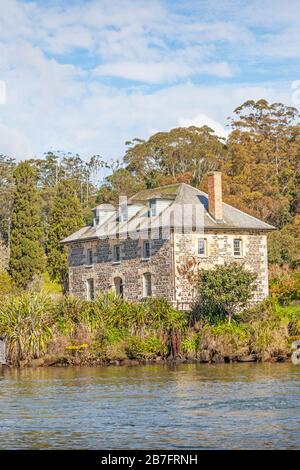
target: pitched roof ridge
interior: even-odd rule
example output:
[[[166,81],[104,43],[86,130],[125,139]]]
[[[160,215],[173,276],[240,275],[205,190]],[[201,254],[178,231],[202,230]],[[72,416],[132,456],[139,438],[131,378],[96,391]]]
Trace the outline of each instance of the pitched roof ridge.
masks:
[[[264,224],[270,227],[271,228],[276,229],[276,227],[254,216],[249,214],[246,212],[231,205],[225,202],[221,203],[234,210],[247,216],[250,218],[254,219],[256,221]]]

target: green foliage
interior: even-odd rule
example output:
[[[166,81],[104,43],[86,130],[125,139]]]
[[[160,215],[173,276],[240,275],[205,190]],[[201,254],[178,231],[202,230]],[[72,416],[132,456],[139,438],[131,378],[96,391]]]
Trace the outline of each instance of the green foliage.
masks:
[[[100,187],[97,196],[97,204],[107,203],[111,203],[115,204],[118,203],[120,195],[125,195],[129,197],[141,190],[145,188],[145,183],[139,180],[131,174],[131,172],[124,168],[120,168],[107,177],[106,178],[106,183]]]
[[[293,272],[281,270],[271,277],[270,278],[270,295],[275,299],[281,304],[285,304],[289,303],[293,301],[300,301],[300,269]]]
[[[55,195],[49,223],[47,249],[48,265],[48,270],[52,279],[61,281],[66,289],[67,285],[68,270],[67,259],[67,246],[60,244],[62,240],[83,226],[83,218],[81,205],[75,193],[74,183],[70,180],[64,180],[58,184],[56,196]]]
[[[52,337],[52,327],[54,322],[53,305],[49,297],[42,294],[26,293],[19,297],[11,298],[0,307],[0,335],[6,337],[8,344],[8,356],[11,361],[18,364],[22,360],[28,360],[33,358],[37,358],[45,351],[47,342]]]
[[[55,311],[56,325],[59,332],[68,336],[72,336],[74,333],[77,326],[82,323],[87,323],[90,327],[90,316],[91,304],[76,297],[72,296],[64,296],[56,305]]]
[[[11,209],[13,197],[13,173],[15,166],[15,159],[0,154],[0,239],[7,240],[9,239],[10,226],[11,222]],[[0,263],[1,269],[7,266],[3,266],[1,260]]]
[[[287,264],[291,266],[292,268],[296,268],[300,263],[300,216],[296,215],[291,222],[285,226],[279,231],[274,232],[269,235],[268,240],[268,259],[271,264],[277,264],[282,265]]]
[[[182,340],[181,347],[183,354],[190,355],[196,355],[199,349],[201,341],[201,334],[192,331]]]
[[[9,275],[6,271],[0,271],[0,301],[5,297],[10,295],[13,294],[14,289],[13,288],[11,277]]]
[[[219,322],[214,325],[208,324],[205,325],[201,333],[201,346],[202,350],[208,350],[213,354],[217,354],[223,358],[226,357],[235,357],[249,354],[250,348],[251,332],[248,324],[239,323],[233,320],[230,324],[226,322]]]
[[[129,359],[151,359],[157,356],[162,356],[166,355],[167,351],[166,347],[160,339],[156,337],[149,337],[143,340],[139,337],[133,336],[134,337],[129,337],[126,341],[125,351]]]
[[[297,109],[278,103],[270,104],[264,99],[256,101],[247,101],[235,110],[235,115],[231,122],[233,130],[228,139],[228,172],[230,176],[227,191],[230,196],[229,202],[233,202],[241,208],[245,208],[253,214],[279,227],[285,225],[297,211],[297,207],[299,203],[299,159],[300,134],[299,113]]]
[[[300,336],[300,303],[296,303],[294,304],[286,305],[284,306],[280,305],[276,305],[275,307],[275,311],[279,318],[281,319],[285,319],[288,323],[288,331],[290,336]]]
[[[190,183],[198,184],[202,179],[203,175],[208,171],[216,169],[224,159],[226,154],[226,149],[220,138],[215,135],[213,130],[206,126],[200,128],[192,126],[188,128],[177,128],[173,129],[168,132],[159,132],[150,137],[147,141],[136,139],[132,142],[127,142],[128,148],[124,157],[124,161],[129,171],[140,181],[144,181],[146,187],[153,187],[176,182],[178,177],[183,181]]]
[[[58,296],[62,295],[62,288],[60,283],[56,281],[51,279],[48,272],[44,272],[42,276],[41,283],[41,290],[48,294],[52,296]]]
[[[36,276],[40,276],[44,269],[45,265],[45,257],[42,243],[44,237],[41,223],[40,204],[39,196],[36,186],[36,170],[27,162],[23,162],[18,165],[13,173],[15,187],[13,201],[13,206],[11,228],[10,253],[9,271],[15,284],[20,287],[25,288],[31,283]]]
[[[197,302],[193,314],[195,320],[204,319],[213,322],[227,318],[229,323],[234,315],[246,307],[253,293],[255,286],[256,275],[245,270],[243,266],[234,263],[217,266],[210,270],[200,270],[198,276],[198,281],[197,285],[198,293]]]
[[[8,247],[0,237],[0,271],[5,271],[8,269],[9,259],[9,249]]]

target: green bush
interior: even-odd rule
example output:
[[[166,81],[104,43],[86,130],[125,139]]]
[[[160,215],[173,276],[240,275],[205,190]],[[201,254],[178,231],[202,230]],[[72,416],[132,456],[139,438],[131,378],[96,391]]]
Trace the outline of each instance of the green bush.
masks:
[[[270,295],[280,303],[285,305],[293,301],[300,301],[300,270],[292,272],[283,272],[278,275],[271,278],[270,281]]]
[[[125,351],[129,359],[151,359],[157,356],[162,356],[166,355],[167,351],[166,347],[160,339],[156,337],[149,337],[143,340],[138,337],[134,336],[133,337],[129,337],[126,341]]]
[[[197,285],[198,293],[197,302],[193,312],[192,318],[196,321],[201,319],[214,323],[227,318],[229,324],[233,317],[247,306],[255,289],[255,285],[256,275],[245,269],[243,265],[239,265],[235,263],[228,263],[209,270],[200,270],[198,274],[198,280]]]
[[[0,335],[7,339],[8,349],[8,358],[14,363],[20,363],[21,360],[29,360],[33,358],[38,358],[46,350],[47,342],[52,336],[53,332],[52,328],[55,320],[53,312],[53,304],[48,296],[42,294],[26,293],[19,297],[9,299],[5,304],[0,307]]]
[[[13,284],[11,278],[7,272],[5,271],[0,271],[0,300],[7,296],[8,296],[12,295],[14,290],[13,288]]]
[[[191,332],[182,340],[181,345],[181,350],[183,354],[188,355],[194,355],[196,356],[200,346],[201,338],[201,334],[193,332]]]
[[[277,305],[276,306],[276,314],[280,317],[278,318],[284,319],[288,321],[288,331],[290,336],[299,336],[300,334],[300,305],[299,303],[297,304],[291,304],[287,306]]]
[[[249,354],[251,334],[249,327],[249,325],[239,323],[233,320],[229,325],[225,320],[215,325],[206,324],[203,328],[201,334],[201,351],[207,351],[212,355],[217,354],[223,357],[235,357]]]

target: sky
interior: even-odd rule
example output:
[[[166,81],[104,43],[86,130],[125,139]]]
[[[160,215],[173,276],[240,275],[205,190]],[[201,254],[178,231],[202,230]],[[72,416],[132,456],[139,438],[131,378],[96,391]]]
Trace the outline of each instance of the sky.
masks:
[[[0,0],[0,154],[5,154],[21,160],[41,156],[48,150],[78,153],[85,158],[97,154],[108,160],[123,157],[126,148],[125,142],[137,137],[146,139],[153,133],[181,126],[209,124],[221,137],[229,134],[228,118],[236,107],[249,99],[265,98],[271,102],[280,101],[288,105],[300,105],[300,0],[294,0],[176,0]]]

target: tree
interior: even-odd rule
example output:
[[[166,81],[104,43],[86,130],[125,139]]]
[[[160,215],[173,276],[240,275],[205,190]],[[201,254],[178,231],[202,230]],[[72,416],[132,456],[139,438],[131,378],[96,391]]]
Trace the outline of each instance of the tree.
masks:
[[[177,128],[173,129],[168,132],[160,132],[153,135],[146,141],[136,139],[132,142],[127,142],[128,148],[124,157],[124,162],[127,166],[127,169],[137,178],[144,181],[147,187],[154,187],[158,185],[172,183],[176,182],[179,175],[190,173],[190,177],[188,182],[197,185],[201,182],[203,176],[207,171],[219,169],[221,164],[225,161],[226,151],[225,146],[221,138],[215,135],[213,130],[206,126],[200,128],[192,126],[187,128]],[[167,181],[160,180],[162,175],[169,177]]]
[[[125,196],[129,197],[141,190],[145,188],[145,183],[142,181],[138,181],[128,170],[124,168],[120,168],[113,172],[113,174],[106,177],[106,183],[100,187],[98,192],[97,199],[97,204],[106,203],[110,203],[114,204],[118,202],[119,196]]]
[[[288,264],[290,267],[295,268],[300,265],[300,215],[296,215],[293,219],[291,223],[284,226],[280,231],[276,231],[270,234],[268,238],[268,259],[270,263],[279,265]]]
[[[16,168],[13,174],[15,188],[14,189],[11,230],[9,271],[15,284],[20,287],[27,288],[32,280],[43,272],[45,265],[45,257],[43,247],[43,240],[44,236],[41,223],[39,194],[36,185],[36,171],[29,162],[22,162]]]
[[[76,191],[73,180],[63,180],[58,184],[57,191],[54,200],[49,222],[48,239],[47,244],[48,270],[50,275],[53,280],[59,280],[63,285],[66,291],[68,276],[67,249],[65,246],[60,244],[62,240],[80,228],[84,225],[83,220],[82,208],[79,200],[76,195]]]
[[[252,101],[246,102],[235,110],[235,115],[231,121],[232,131],[227,141],[228,149],[228,160],[227,173],[230,178],[230,186],[226,198],[228,202],[255,215],[280,228],[287,223],[299,208],[300,194],[299,188],[300,178],[300,115],[296,108],[286,106],[281,103],[269,104],[266,100]]]
[[[9,242],[10,233],[11,217],[13,194],[13,172],[15,167],[15,163],[14,159],[8,157],[0,154],[0,236],[5,242]]]
[[[244,269],[242,265],[231,263],[218,266],[210,270],[199,270],[197,286],[198,293],[196,306],[194,310],[194,316],[198,319],[204,317],[208,317],[212,320],[227,318],[229,324],[233,316],[247,306],[248,303],[252,296],[255,286],[256,275]]]

